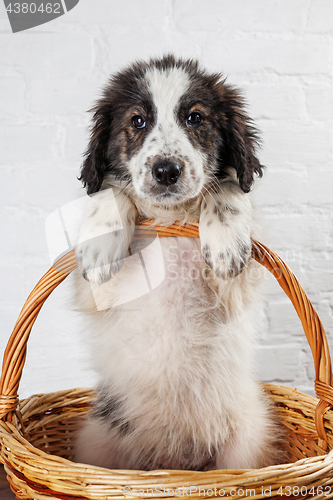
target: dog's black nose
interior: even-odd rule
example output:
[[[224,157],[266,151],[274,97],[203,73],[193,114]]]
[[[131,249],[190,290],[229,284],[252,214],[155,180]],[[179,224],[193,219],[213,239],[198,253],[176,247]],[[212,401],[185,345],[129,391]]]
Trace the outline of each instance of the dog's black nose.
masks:
[[[152,172],[153,177],[157,180],[158,184],[159,183],[167,186],[171,184],[175,184],[178,180],[181,175],[182,171],[181,166],[175,162],[170,160],[160,160],[153,165]]]

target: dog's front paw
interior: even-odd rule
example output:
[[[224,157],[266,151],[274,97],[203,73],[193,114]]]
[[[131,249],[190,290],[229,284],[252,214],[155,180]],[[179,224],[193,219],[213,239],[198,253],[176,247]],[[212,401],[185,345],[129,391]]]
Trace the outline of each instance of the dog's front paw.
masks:
[[[212,270],[216,277],[224,279],[224,280],[233,278],[240,274],[249,261],[251,256],[251,241],[238,240],[227,246],[222,236],[220,242],[216,235],[214,239],[202,241],[202,254],[206,263]]]
[[[78,244],[76,248],[76,257],[79,269],[85,279],[92,283],[98,284],[102,284],[111,279],[121,268],[123,264],[123,259],[129,255],[128,248],[128,237],[125,229],[121,229],[100,235]]]
[[[76,246],[76,256],[78,267],[84,278],[94,284],[102,284],[109,280],[113,276],[121,269],[124,260],[129,254],[129,247],[134,232],[136,216],[136,209],[131,200],[115,188],[100,191],[93,196],[87,198],[87,202],[83,219],[83,223],[80,229],[78,242]],[[126,225],[122,222],[126,220]]]
[[[206,263],[213,271],[216,277],[224,279],[228,279],[233,278],[240,274],[251,258],[251,239],[250,235],[251,221],[250,217],[251,211],[247,201],[243,197],[237,200],[234,196],[235,199],[223,202],[212,198],[204,202],[202,208],[199,225],[202,255]]]

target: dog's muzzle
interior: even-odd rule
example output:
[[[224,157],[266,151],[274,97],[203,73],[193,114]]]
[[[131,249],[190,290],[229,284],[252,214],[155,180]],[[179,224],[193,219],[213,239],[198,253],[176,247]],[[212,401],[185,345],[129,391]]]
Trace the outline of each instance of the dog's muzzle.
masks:
[[[159,160],[153,165],[152,170],[152,174],[154,178],[159,184],[167,186],[174,184],[177,182],[182,173],[182,169],[179,164],[171,160]]]

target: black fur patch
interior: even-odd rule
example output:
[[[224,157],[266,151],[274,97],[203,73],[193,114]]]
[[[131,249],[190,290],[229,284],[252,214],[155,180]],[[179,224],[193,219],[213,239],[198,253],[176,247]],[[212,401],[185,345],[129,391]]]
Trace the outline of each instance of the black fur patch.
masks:
[[[202,255],[204,260],[209,267],[212,267],[211,255],[211,251],[208,245],[206,243],[202,249]]]
[[[179,109],[179,122],[185,129],[194,147],[199,144],[201,148],[208,156],[210,165],[214,170],[214,175],[219,178],[226,177],[228,167],[233,167],[236,171],[243,192],[249,192],[255,174],[262,176],[262,166],[256,156],[256,150],[259,145],[259,135],[251,120],[244,110],[245,102],[239,91],[227,84],[220,74],[210,75],[196,67],[191,76],[191,90],[182,97]],[[203,119],[198,125],[186,126],[185,118],[193,111],[199,112]]]
[[[112,172],[115,177],[124,180],[131,180],[124,163],[140,148],[146,135],[154,127],[156,111],[144,79],[144,75],[148,65],[138,63],[112,77],[103,92],[102,98],[98,100],[92,111],[94,111],[90,142],[86,151],[80,177],[89,195],[100,190],[105,175]],[[143,115],[147,123],[147,127],[141,130],[134,127],[131,118],[136,115]]]
[[[122,405],[120,401],[115,397],[108,397],[100,393],[98,398],[95,402],[94,407],[94,416],[103,420],[118,430],[119,434],[124,436],[130,432],[130,425],[128,421],[124,418],[123,414]]]

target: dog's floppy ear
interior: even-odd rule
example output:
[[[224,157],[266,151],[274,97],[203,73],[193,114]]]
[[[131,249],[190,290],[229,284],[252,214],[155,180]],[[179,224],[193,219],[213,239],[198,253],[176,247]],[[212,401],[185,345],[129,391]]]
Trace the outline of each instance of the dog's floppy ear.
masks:
[[[104,176],[107,171],[108,161],[107,155],[108,151],[108,143],[110,138],[111,120],[111,115],[103,105],[98,104],[90,111],[94,111],[93,119],[93,123],[89,145],[84,155],[85,157],[81,170],[81,174],[79,178],[87,189],[87,193],[88,195],[99,191],[103,181]]]
[[[244,111],[244,101],[236,89],[223,85],[224,89],[222,94],[224,103],[223,107],[224,115],[222,130],[222,145],[220,155],[220,164],[223,170],[227,167],[233,167],[236,171],[241,189],[246,193],[250,191],[254,178],[254,174],[262,177],[264,167],[260,163],[256,155],[256,150],[259,145],[259,137],[256,128],[252,125],[252,121]]]

